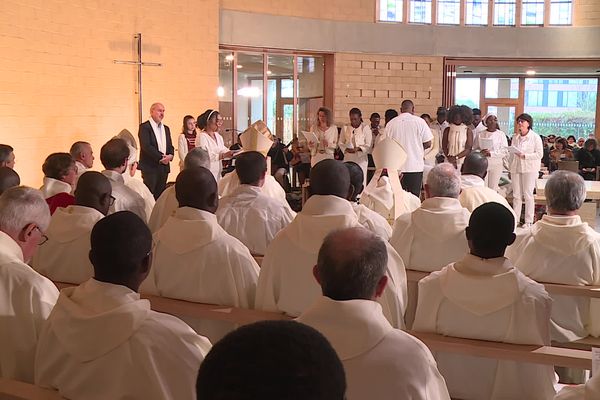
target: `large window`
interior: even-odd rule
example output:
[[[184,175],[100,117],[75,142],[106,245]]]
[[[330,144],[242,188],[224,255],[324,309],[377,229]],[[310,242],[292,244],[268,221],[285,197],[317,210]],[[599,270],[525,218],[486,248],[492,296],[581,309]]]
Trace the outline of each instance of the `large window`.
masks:
[[[466,105],[472,108],[478,108],[480,105],[480,85],[481,83],[480,78],[456,78],[455,100],[456,104]]]
[[[545,0],[522,0],[522,8],[521,25],[544,25],[544,16]]]
[[[417,23],[428,24],[432,22],[431,10],[432,4],[432,0],[410,0],[409,17],[409,22],[413,23]]]
[[[572,0],[551,0],[550,5],[550,25],[570,25],[572,22]]]
[[[380,21],[399,22],[403,22],[403,0],[380,0],[380,4],[379,17]]]
[[[456,25],[460,24],[460,0],[438,0],[437,9],[437,24],[445,24]]]
[[[488,0],[466,0],[465,21],[466,25],[488,25]]]
[[[503,26],[514,26],[516,22],[515,13],[516,15],[516,0],[495,0],[494,5],[494,25]]]

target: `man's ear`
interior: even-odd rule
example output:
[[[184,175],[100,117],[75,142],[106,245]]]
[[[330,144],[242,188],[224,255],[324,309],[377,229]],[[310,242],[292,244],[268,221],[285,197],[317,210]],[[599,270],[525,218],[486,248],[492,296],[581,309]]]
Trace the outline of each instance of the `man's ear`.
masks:
[[[469,226],[468,225],[465,229],[465,232],[466,238],[468,241],[471,240],[471,231]]]
[[[354,185],[350,184],[347,197],[348,200],[352,199],[354,195],[356,190]]]
[[[516,238],[516,235],[513,231],[510,236],[508,240],[507,241],[507,246],[509,246],[513,244],[515,242]]]
[[[19,232],[18,239],[21,242],[27,242],[32,235],[36,227],[36,225],[32,223],[28,224]]]
[[[378,282],[376,288],[375,294],[375,298],[379,298],[383,293],[388,282],[388,278],[387,275],[384,275]]]
[[[313,275],[318,284],[321,285],[321,282],[319,270],[317,265],[314,265],[313,270]]]
[[[426,199],[431,197],[430,194],[429,186],[428,184],[424,184],[425,197]]]
[[[215,209],[218,208],[218,193],[214,192],[216,193],[211,194],[211,195],[208,200],[210,205],[214,207]]]

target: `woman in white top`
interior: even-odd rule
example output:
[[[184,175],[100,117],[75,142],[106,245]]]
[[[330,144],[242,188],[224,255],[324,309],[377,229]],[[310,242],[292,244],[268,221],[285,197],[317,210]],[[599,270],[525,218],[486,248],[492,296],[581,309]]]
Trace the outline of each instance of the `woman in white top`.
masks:
[[[210,161],[210,170],[213,174],[217,182],[221,179],[222,160],[233,157],[233,151],[229,150],[224,144],[223,137],[217,132],[222,124],[222,118],[217,110],[209,109],[198,117],[197,124],[201,131],[197,138],[197,147],[203,148],[209,153]]]
[[[498,191],[498,185],[503,169],[503,160],[508,154],[507,150],[508,144],[505,133],[499,129],[497,116],[493,114],[487,114],[482,121],[487,130],[478,133],[474,139],[474,149],[479,149],[488,159],[488,167],[486,179],[487,186],[493,190]]]
[[[470,153],[473,143],[473,131],[467,126],[472,123],[473,117],[472,111],[469,107],[456,105],[451,107],[448,113],[448,121],[450,125],[443,131],[442,146],[443,152],[449,162],[453,164],[459,171],[465,157]]]
[[[185,157],[189,151],[196,147],[196,139],[197,135],[196,130],[196,121],[194,117],[190,115],[186,115],[183,120],[182,132],[179,136],[178,141],[178,151],[180,162],[179,161],[180,170],[184,169],[183,168],[183,164]]]
[[[359,108],[352,108],[349,113],[350,125],[345,125],[343,128],[339,138],[339,146],[344,154],[344,162],[350,161],[355,163],[360,166],[363,171],[363,186],[366,186],[367,171],[368,165],[368,153],[372,144],[372,131],[370,125],[363,125],[362,114]]]
[[[518,133],[513,136],[511,149],[510,166],[509,168],[511,175],[513,190],[513,208],[515,212],[517,222],[520,221],[521,211],[523,199],[525,203],[525,213],[523,226],[527,227],[533,224],[534,214],[534,192],[536,181],[539,173],[541,160],[543,156],[543,146],[542,139],[532,130],[533,124],[533,120],[530,115],[525,113],[517,116]]]
[[[311,126],[310,132],[314,133],[317,141],[308,139],[307,144],[311,152],[311,167],[323,159],[333,159],[338,140],[338,133],[337,128],[333,123],[333,116],[331,110],[325,107],[322,107],[318,109],[316,125]]]

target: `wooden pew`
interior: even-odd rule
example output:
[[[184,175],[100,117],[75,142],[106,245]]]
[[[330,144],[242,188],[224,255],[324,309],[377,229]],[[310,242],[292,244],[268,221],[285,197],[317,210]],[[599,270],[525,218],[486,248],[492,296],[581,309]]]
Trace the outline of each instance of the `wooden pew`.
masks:
[[[32,384],[3,378],[0,378],[0,400],[62,400],[62,398],[57,391],[38,387]]]

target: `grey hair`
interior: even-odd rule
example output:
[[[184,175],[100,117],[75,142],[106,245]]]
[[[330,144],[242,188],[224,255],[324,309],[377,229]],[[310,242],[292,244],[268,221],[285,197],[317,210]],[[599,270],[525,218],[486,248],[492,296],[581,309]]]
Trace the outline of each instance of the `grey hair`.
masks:
[[[8,233],[16,234],[29,224],[36,224],[42,231],[46,231],[50,222],[50,213],[48,205],[39,190],[24,186],[18,186],[6,190],[0,197],[0,231]]]
[[[563,212],[574,211],[578,210],[582,205],[586,196],[586,191],[585,182],[583,178],[575,172],[560,170],[552,173],[545,186],[545,194],[548,208],[553,211]]]
[[[199,167],[203,167],[210,170],[210,157],[208,152],[202,148],[196,147],[189,151],[186,155],[184,161],[184,169],[194,168]]]
[[[460,186],[461,182],[459,173],[453,165],[449,163],[441,163],[437,165],[429,172],[426,183],[428,187],[430,197],[439,197],[458,198],[460,191]]]
[[[91,146],[90,143],[83,141],[78,141],[74,143],[73,143],[69,151],[69,152],[73,159],[77,159],[84,150],[86,145],[87,146]]]

